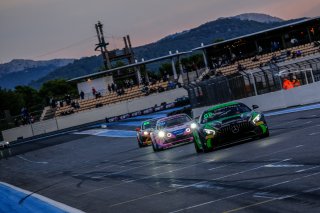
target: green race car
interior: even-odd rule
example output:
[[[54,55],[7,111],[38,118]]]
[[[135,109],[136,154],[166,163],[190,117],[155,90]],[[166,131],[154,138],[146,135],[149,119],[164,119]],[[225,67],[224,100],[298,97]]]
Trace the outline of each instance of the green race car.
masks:
[[[194,137],[194,142],[195,148],[197,152],[205,152],[210,151],[217,147],[224,145],[228,143],[251,138],[260,138],[269,136],[269,132],[268,127],[263,114],[253,111],[259,106],[253,105],[253,110],[244,104],[239,102],[230,102],[222,104],[216,105],[203,112],[199,119],[199,123],[197,128],[193,131]]]

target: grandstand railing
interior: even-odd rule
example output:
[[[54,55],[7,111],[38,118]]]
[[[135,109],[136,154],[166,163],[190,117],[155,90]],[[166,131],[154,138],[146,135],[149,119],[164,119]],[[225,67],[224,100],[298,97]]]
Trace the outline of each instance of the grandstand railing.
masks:
[[[284,69],[280,67],[278,72],[273,69],[266,70],[262,69],[257,71],[249,72],[240,72],[233,76],[217,76],[208,80],[193,84],[185,87],[188,91],[192,107],[196,107],[212,105],[224,102],[229,101],[260,95],[267,93],[283,90],[283,86],[282,86],[284,78],[286,77],[292,80],[294,75],[298,81],[299,80],[301,86],[313,83],[320,80],[320,69],[314,70],[311,68],[296,69],[298,68]]]

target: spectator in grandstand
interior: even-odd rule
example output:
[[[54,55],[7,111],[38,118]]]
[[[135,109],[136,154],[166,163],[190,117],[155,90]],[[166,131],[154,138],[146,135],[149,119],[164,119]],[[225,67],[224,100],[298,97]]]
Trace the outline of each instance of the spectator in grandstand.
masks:
[[[293,46],[297,46],[299,42],[298,41],[296,38],[292,38],[290,41],[291,45]]]
[[[30,116],[28,111],[26,107],[23,107],[21,110],[22,121],[23,125],[28,124],[30,124]]]
[[[96,96],[97,92],[95,88],[93,86],[92,88],[92,92],[93,96]]]
[[[271,60],[271,62],[277,63],[277,58],[276,54],[273,54]]]
[[[238,62],[238,67],[237,68],[239,72],[246,70],[245,69],[245,67],[241,64]]]
[[[123,87],[120,88],[116,90],[118,91],[116,91],[118,96],[124,95],[125,93],[125,91]]]
[[[301,50],[297,50],[296,53],[296,57],[301,57],[302,55],[302,54]]]
[[[80,109],[80,105],[78,101],[76,101],[75,105],[76,109]]]
[[[124,82],[125,89],[126,87],[128,90],[129,86],[129,80],[127,78]]]
[[[256,62],[260,60],[259,59],[257,56],[256,54],[252,60],[252,62]]]
[[[177,88],[176,87],[176,83],[172,81],[169,81],[167,88],[168,90],[173,89]]]
[[[56,100],[53,98],[51,98],[50,104],[51,102],[51,107],[54,108],[56,107]]]
[[[160,93],[165,91],[165,89],[161,86],[158,87],[158,92]]]
[[[109,92],[110,93],[111,93],[111,89],[112,90],[110,85],[109,83],[107,87]]]
[[[271,52],[277,51],[280,47],[280,43],[278,42],[274,41],[272,42],[271,43]]]
[[[85,95],[83,91],[81,89],[80,95],[80,99],[84,99],[84,95]]]
[[[114,83],[112,83],[111,86],[112,92],[115,92],[116,91],[116,87]]]
[[[129,83],[130,81],[130,84],[131,90],[134,85],[134,83],[133,79],[130,79]]]
[[[75,102],[74,99],[71,103],[71,107],[75,108]]]
[[[293,86],[296,87],[301,86],[301,84],[299,80],[297,79],[295,75],[291,78],[293,79],[292,82]]]
[[[67,105],[70,105],[71,103],[71,97],[68,93],[66,96],[65,94],[65,100]]]
[[[235,62],[237,57],[236,56],[234,53],[231,53],[231,63],[234,63]]]
[[[263,49],[259,44],[258,49],[258,54],[261,55],[263,51]]]
[[[294,86],[292,82],[287,78],[289,77],[284,77],[283,84],[283,89],[285,90],[289,90],[293,88]]]
[[[96,92],[95,97],[96,99],[102,97],[101,93],[100,92]]]
[[[286,56],[289,57],[291,56],[291,50],[287,50],[286,52]]]
[[[149,93],[149,87],[145,85],[141,90],[141,92],[146,94],[147,96]]]

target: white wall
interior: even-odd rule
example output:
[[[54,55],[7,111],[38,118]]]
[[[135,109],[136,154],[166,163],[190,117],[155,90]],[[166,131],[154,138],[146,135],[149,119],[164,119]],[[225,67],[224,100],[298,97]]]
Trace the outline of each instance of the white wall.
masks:
[[[26,126],[22,126],[15,128],[2,131],[2,134],[4,141],[12,141],[17,140],[17,138],[21,137],[26,138],[34,136],[32,130],[31,125],[24,125]]]

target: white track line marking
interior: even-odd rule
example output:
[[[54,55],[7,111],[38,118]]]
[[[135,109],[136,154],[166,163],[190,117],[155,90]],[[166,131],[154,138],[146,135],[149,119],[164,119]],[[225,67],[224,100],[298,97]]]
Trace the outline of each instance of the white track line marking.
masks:
[[[262,166],[255,167],[251,169],[245,170],[235,173],[234,173],[216,178],[191,184],[183,186],[173,189],[164,191],[149,195],[144,196],[134,199],[127,201],[122,202],[111,205],[108,207],[113,207],[128,203],[132,202],[146,198],[166,193],[180,189],[188,188],[202,184],[208,183],[210,181],[221,180],[221,179],[237,175],[256,170],[264,167],[266,165],[260,165]],[[284,159],[273,164],[275,164],[283,162],[290,160],[291,159]]]
[[[310,133],[309,136],[312,136],[320,134],[320,132],[313,132],[315,133]]]
[[[311,170],[317,168],[319,168],[320,166],[315,166],[310,168],[309,168],[296,171],[296,173],[299,173]]]
[[[177,190],[191,187],[197,184],[202,184],[207,182],[209,181],[202,181],[197,183],[184,186],[183,187],[169,190],[163,191],[156,193],[143,196],[133,199],[118,203],[111,205],[108,207],[112,207],[121,205],[132,202],[139,200],[143,200],[142,199],[151,197],[163,194],[174,191],[178,191]],[[251,160],[253,160],[265,157],[271,156],[275,154],[276,154],[290,150],[302,147],[305,145],[296,145],[298,146],[288,148],[281,150],[279,150],[275,152],[268,154],[263,155],[253,158],[247,160],[239,161],[241,162],[245,162]],[[235,163],[230,163],[232,164],[228,164],[228,165],[232,165]]]
[[[23,160],[31,163],[44,164],[48,164],[48,162],[42,161],[33,161],[25,158],[19,155],[17,155],[17,157]]]
[[[222,198],[214,200],[213,200],[199,204],[190,206],[185,208],[169,212],[172,213],[180,212],[206,205],[214,203],[220,201],[232,198],[251,193],[251,192],[255,192],[257,190],[250,190],[248,191],[232,195]],[[280,185],[298,180],[299,180],[310,177],[316,175],[320,174],[320,172],[317,172],[310,175],[307,175],[302,177],[289,180],[285,181],[270,185],[265,187],[259,188],[260,190],[263,189],[270,188],[274,186]],[[289,197],[294,195],[287,195],[289,196],[285,196],[275,199],[285,199]],[[311,190],[315,191],[316,190],[314,189]],[[319,190],[320,188],[315,189]]]
[[[124,183],[115,184],[110,186],[103,187],[86,192],[78,195],[79,196],[80,196],[94,192],[109,188],[116,186],[122,185],[126,183],[130,183],[142,180],[150,179],[150,178],[165,174],[171,173],[182,170],[188,168],[196,166],[202,164],[212,162],[212,160],[208,161],[206,161],[195,164],[194,164],[179,168],[165,172],[158,173],[153,175],[151,175],[144,177],[136,179],[133,179],[129,181],[124,181]],[[168,165],[163,165],[166,166]]]
[[[320,188],[310,188],[312,189],[302,191],[302,193],[292,194],[290,195],[286,195],[278,198],[272,198],[268,200],[260,202],[245,206],[230,210],[223,212],[224,213],[228,213],[235,212],[241,210],[247,209],[251,207],[260,205],[271,202],[278,200],[282,200],[285,199],[290,198],[301,195],[301,194],[308,193],[320,190]]]

